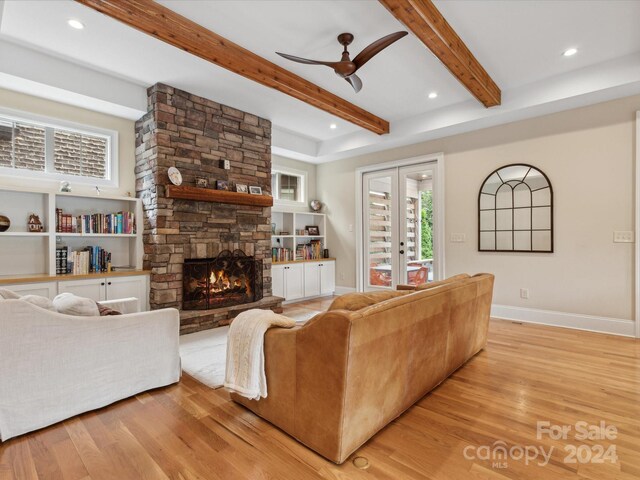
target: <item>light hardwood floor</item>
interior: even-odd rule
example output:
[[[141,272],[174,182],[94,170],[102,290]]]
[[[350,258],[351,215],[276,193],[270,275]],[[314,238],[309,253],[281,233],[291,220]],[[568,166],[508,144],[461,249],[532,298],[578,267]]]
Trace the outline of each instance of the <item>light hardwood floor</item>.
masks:
[[[368,458],[370,468],[359,471],[350,460],[340,466],[327,462],[263,420],[230,401],[225,390],[211,390],[186,375],[177,385],[148,392],[0,445],[0,480],[17,479],[186,479],[378,479],[622,479],[640,479],[640,340],[563,329],[493,320],[491,324],[488,347],[354,454]],[[536,421],[572,426],[581,421],[594,425],[603,421],[619,430],[615,440],[574,440],[575,427],[567,440],[536,439]],[[527,465],[524,459],[506,459],[499,466],[490,460],[466,459],[464,453],[480,455],[501,441],[518,456],[519,447],[554,449],[548,466],[537,466],[538,458]],[[615,445],[619,459],[614,463],[565,463],[568,444],[595,450]],[[330,301],[325,299],[287,306],[287,312],[325,309]]]

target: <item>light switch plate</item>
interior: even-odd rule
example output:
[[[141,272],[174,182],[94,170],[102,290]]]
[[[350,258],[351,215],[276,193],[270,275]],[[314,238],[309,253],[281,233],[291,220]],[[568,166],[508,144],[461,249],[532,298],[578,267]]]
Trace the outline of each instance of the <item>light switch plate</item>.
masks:
[[[450,237],[450,241],[453,243],[464,243],[466,240],[466,235],[461,233],[452,233]]]
[[[220,160],[220,168],[222,168],[226,170],[229,170],[230,168],[230,161],[228,160]]]
[[[632,231],[614,231],[614,240],[613,238],[614,243],[633,243],[634,241],[634,235]]]

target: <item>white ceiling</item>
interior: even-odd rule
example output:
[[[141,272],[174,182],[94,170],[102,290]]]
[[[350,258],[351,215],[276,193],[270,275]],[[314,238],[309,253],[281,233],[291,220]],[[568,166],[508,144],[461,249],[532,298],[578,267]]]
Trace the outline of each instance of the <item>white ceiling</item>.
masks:
[[[144,110],[144,88],[160,81],[270,119],[274,125],[274,151],[315,163],[502,122],[640,91],[640,29],[636,28],[640,12],[640,1],[573,1],[435,0],[437,6],[503,91],[503,105],[486,111],[412,34],[398,41],[362,68],[363,90],[357,94],[327,67],[296,64],[275,55],[275,50],[319,60],[339,60],[341,49],[335,37],[346,30],[356,36],[350,48],[352,57],[376,38],[405,28],[378,2],[357,0],[327,1],[161,1],[165,6],[391,122],[392,133],[381,137],[177,49],[72,1],[5,1],[0,24],[0,59],[21,58],[23,66],[7,60],[0,63],[0,86],[27,90],[32,93],[68,99],[75,91],[78,104],[104,110],[112,103],[112,112],[132,117]],[[105,80],[103,89],[97,78],[90,86],[51,71],[80,69],[91,69]],[[80,32],[67,27],[68,18],[79,18],[87,27]],[[560,54],[569,46],[580,49],[575,57],[565,58]],[[45,60],[51,63],[48,76],[37,70]],[[426,98],[430,90],[439,92],[436,100]],[[328,128],[332,122],[339,126],[334,131]]]

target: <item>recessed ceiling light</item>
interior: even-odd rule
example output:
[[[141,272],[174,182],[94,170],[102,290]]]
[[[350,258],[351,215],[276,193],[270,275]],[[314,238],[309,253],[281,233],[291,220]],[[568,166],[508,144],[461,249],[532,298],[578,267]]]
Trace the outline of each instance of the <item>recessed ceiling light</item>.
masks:
[[[437,92],[431,92],[428,94],[428,98],[431,99],[433,99],[437,98],[438,95]]]
[[[83,23],[76,19],[69,19],[67,23],[68,23],[69,26],[75,29],[80,30],[84,29],[84,25]]]
[[[568,57],[572,56],[576,54],[578,50],[575,48],[569,48],[563,52],[563,56]]]
[[[332,129],[336,129],[337,127],[337,125],[333,123],[331,124],[330,124],[329,128]]]

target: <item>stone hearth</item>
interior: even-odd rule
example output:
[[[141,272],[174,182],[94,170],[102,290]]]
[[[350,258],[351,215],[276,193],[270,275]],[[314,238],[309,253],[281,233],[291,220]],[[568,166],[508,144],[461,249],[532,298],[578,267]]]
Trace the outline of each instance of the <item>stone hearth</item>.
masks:
[[[166,198],[165,186],[169,184],[168,169],[174,166],[180,170],[184,185],[195,186],[195,177],[207,177],[211,189],[215,187],[217,179],[227,181],[231,190],[238,184],[260,186],[265,194],[271,193],[271,123],[267,120],[163,84],[156,84],[148,89],[148,113],[136,123],[136,193],[142,199],[144,215],[144,267],[151,270],[150,285],[150,305],[152,309],[182,306],[182,266],[185,259],[200,259],[216,257],[221,251],[239,249],[263,262],[263,299],[260,307],[279,309],[281,300],[271,296],[271,207],[245,206]],[[232,308],[181,312],[181,333],[191,332],[228,323],[241,309]],[[230,170],[223,169],[222,160],[229,160]]]

